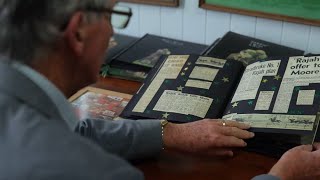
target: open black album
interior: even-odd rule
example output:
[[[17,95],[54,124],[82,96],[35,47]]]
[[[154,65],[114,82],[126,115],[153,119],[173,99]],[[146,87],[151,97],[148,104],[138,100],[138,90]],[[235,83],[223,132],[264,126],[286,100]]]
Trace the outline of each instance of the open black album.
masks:
[[[209,57],[194,55],[172,55],[164,57],[149,74],[138,92],[133,97],[122,113],[122,117],[137,119],[138,118],[146,118],[165,119],[175,122],[190,122],[206,118],[217,118],[230,119],[250,123],[253,132],[289,134],[302,135],[313,135],[318,123],[317,113],[319,109],[320,97],[320,56],[312,56],[308,57],[302,56],[285,57],[253,62],[244,69],[241,62],[232,60],[227,60]],[[303,143],[304,139],[299,139],[297,143]]]
[[[221,59],[217,59],[209,57],[203,57],[196,55],[171,55],[166,57],[152,69],[144,83],[137,94],[135,94],[133,98],[127,106],[127,108],[123,111],[122,116],[133,118],[145,118],[166,119],[177,122],[189,122],[209,117],[214,118],[221,117],[234,88],[238,82],[242,72],[242,66],[241,62],[235,61],[228,61]]]

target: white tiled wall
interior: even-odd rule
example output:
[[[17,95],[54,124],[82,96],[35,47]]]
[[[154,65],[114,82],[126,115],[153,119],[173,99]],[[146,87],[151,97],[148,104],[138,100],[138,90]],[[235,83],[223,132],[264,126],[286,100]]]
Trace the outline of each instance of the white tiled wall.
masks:
[[[202,9],[198,7],[198,0],[180,0],[180,5],[178,8],[168,7],[154,6],[138,4],[122,3],[123,5],[130,6],[133,11],[133,15],[129,25],[125,30],[114,30],[117,32],[134,36],[140,37],[147,33],[169,37],[182,40],[206,44],[211,44],[217,37],[221,37],[224,33],[230,30],[243,34],[259,38],[265,40],[304,50],[311,53],[320,53],[320,27],[299,24],[254,17]]]

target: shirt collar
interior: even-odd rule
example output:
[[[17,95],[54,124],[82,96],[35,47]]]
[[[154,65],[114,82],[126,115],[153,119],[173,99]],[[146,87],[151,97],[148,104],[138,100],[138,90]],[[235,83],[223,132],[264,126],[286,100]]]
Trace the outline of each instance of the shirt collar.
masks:
[[[76,125],[79,121],[75,114],[73,109],[68,101],[61,91],[52,83],[44,76],[37,72],[31,68],[23,64],[16,62],[12,64],[12,67],[16,69],[21,73],[23,74],[36,84],[41,90],[43,90],[50,99],[53,102],[59,113],[60,114],[57,114],[58,118],[63,119],[72,130],[76,127]]]

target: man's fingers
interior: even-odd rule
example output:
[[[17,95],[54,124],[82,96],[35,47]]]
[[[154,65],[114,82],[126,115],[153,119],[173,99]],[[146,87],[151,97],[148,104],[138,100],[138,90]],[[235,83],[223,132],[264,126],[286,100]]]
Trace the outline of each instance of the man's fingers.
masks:
[[[217,147],[244,147],[248,144],[243,140],[233,136],[221,136],[220,138],[216,139],[214,146]]]
[[[248,139],[254,137],[254,133],[241,129],[240,129],[236,127],[225,127],[223,128],[222,129],[222,133],[225,135],[230,136],[234,136],[241,139]]]
[[[240,129],[249,129],[250,127],[250,125],[248,124],[242,123],[232,120],[228,120],[224,121],[226,124],[226,126],[236,127]]]
[[[219,149],[215,149],[211,151],[210,150],[207,154],[211,156],[223,156],[232,157],[233,155],[233,151],[229,149],[225,149],[221,148]]]
[[[320,150],[320,143],[316,142],[318,143],[314,143],[313,146],[313,150]]]
[[[298,146],[292,149],[292,150],[307,151],[311,152],[312,150],[312,145],[300,145],[302,146]]]

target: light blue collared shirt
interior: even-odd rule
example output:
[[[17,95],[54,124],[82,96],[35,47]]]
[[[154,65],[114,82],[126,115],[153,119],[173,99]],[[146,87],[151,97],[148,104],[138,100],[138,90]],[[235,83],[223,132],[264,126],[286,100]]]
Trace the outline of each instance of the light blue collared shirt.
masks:
[[[12,62],[12,67],[13,67],[26,76],[30,79],[43,90],[52,101],[56,107],[59,113],[58,116],[65,121],[71,130],[74,130],[79,121],[75,114],[73,109],[71,105],[61,91],[52,83],[44,76],[34,70],[26,65],[23,64],[18,62],[14,62],[13,64]]]

